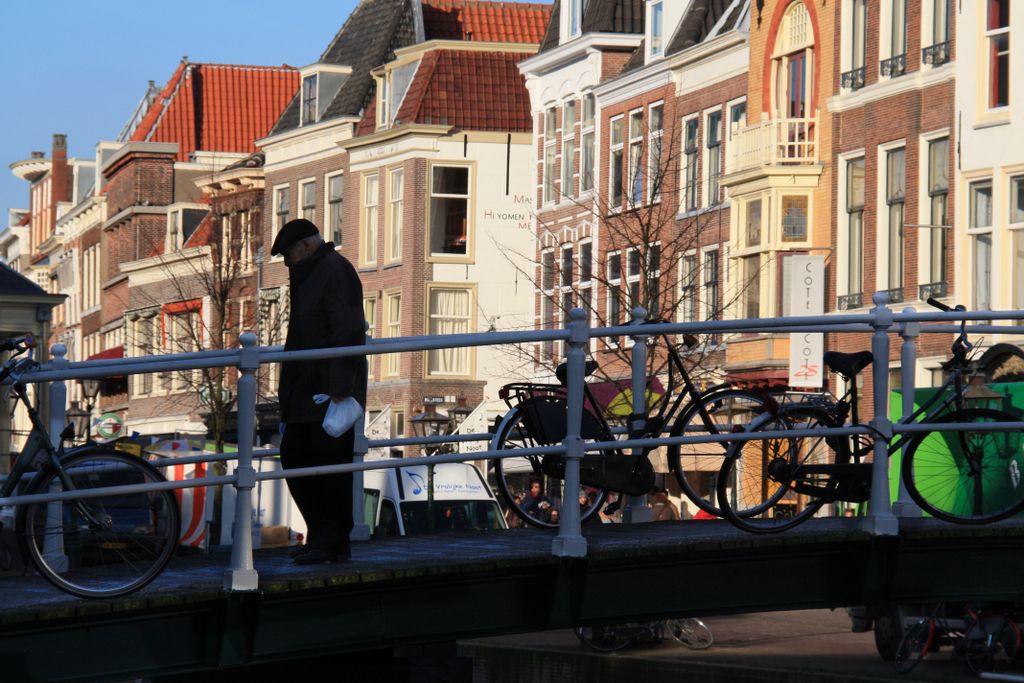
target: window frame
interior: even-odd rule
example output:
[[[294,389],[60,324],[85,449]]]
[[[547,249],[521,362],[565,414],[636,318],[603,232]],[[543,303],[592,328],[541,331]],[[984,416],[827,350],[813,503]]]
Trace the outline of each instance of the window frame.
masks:
[[[992,27],[991,11],[993,2],[1003,3],[1010,0],[988,0],[985,4],[982,13],[984,40],[986,97],[985,99],[987,112],[1007,112],[1012,102],[1011,94],[1012,81],[1008,72],[1006,79],[1006,101],[1000,104],[995,102],[995,98],[999,96],[998,83],[993,83],[993,58],[1001,55],[1005,52],[1006,58],[1007,72],[1012,71],[1011,21],[1009,5],[1007,11],[1008,18],[1005,26]],[[1005,38],[1005,51],[998,49],[998,42]]]
[[[664,0],[650,0],[648,7],[648,20],[646,25],[649,27],[648,56],[649,59],[655,59],[664,56],[665,46],[665,21]]]
[[[608,197],[610,213],[621,211],[626,194],[625,181],[623,168],[625,152],[625,114],[619,114],[609,119],[609,164]],[[618,132],[618,142],[616,142],[616,128]]]
[[[698,208],[700,179],[699,159],[701,134],[700,127],[700,114],[695,113],[682,118],[681,147],[684,160],[680,185],[681,190],[680,205],[684,212],[694,211]],[[691,139],[690,133],[692,129],[692,145],[688,145]]]
[[[720,180],[723,166],[723,126],[724,119],[721,105],[703,111],[703,121],[702,150],[704,170],[702,206],[708,208],[717,206],[722,203],[722,193]],[[711,119],[715,119],[717,123],[713,127]]]
[[[476,166],[474,162],[445,161],[430,162],[428,168],[427,208],[428,212],[426,248],[427,260],[431,262],[465,263],[472,262],[475,248],[474,232],[475,226],[474,218],[475,212],[475,188]],[[450,252],[435,252],[432,247],[434,230],[432,223],[434,199],[461,199],[465,201],[464,253]],[[450,193],[434,193],[434,180],[435,170],[448,168],[466,169],[466,196]]]
[[[312,124],[318,122],[318,99],[319,73],[314,73],[303,77],[300,92],[300,126]],[[307,87],[311,81],[313,83],[312,88]],[[309,90],[313,90],[310,98]],[[310,109],[313,115],[310,118]]]
[[[271,244],[283,226],[288,220],[290,213],[290,183],[284,183],[272,187],[272,200],[273,208],[272,229]],[[283,195],[285,200],[284,205],[283,212],[281,199]],[[273,257],[279,259],[284,259],[280,254]]]
[[[581,142],[579,184],[579,195],[583,195],[594,191],[594,187],[596,160],[596,134],[595,136],[597,114],[596,107],[596,96],[591,92],[584,92],[581,98],[580,133]]]
[[[382,292],[382,338],[387,339],[398,338],[402,336],[402,325],[403,305],[401,288],[392,288]],[[395,353],[381,354],[380,375],[382,380],[398,378],[401,374],[401,353]],[[397,319],[392,316],[393,302],[397,302]]]
[[[360,266],[367,267],[372,267],[376,265],[377,261],[378,235],[380,226],[379,206],[380,198],[380,171],[362,173],[361,182],[360,225],[361,240],[359,258]],[[370,191],[371,180],[375,186],[374,191]]]
[[[385,215],[385,264],[401,263],[403,255],[404,223],[404,197],[405,187],[403,166],[396,166],[387,168],[387,209]],[[395,197],[396,175],[399,180],[399,197]]]
[[[557,159],[557,109],[554,105],[550,105],[543,111],[544,128],[542,152],[542,205],[550,205],[558,202],[558,192],[555,184],[557,177],[556,173]]]
[[[655,204],[661,201],[667,173],[661,166],[664,154],[664,130],[665,112],[664,101],[660,100],[648,105],[647,112],[648,131],[647,136],[648,143],[647,164],[647,195],[650,204]],[[657,118],[657,127],[654,126]]]
[[[363,297],[363,309],[364,319],[367,324],[367,335],[376,339],[377,309],[377,304],[378,298],[376,294]],[[373,380],[375,376],[374,368],[377,355],[367,355],[368,367],[368,379]]]
[[[424,325],[428,334],[434,334],[433,322],[435,315],[432,311],[433,292],[443,290],[449,290],[467,293],[466,313],[464,317],[466,327],[465,332],[458,332],[454,334],[473,333],[476,328],[476,319],[474,312],[477,300],[477,284],[468,285],[464,282],[450,282],[432,281],[426,283],[424,313],[426,319]],[[431,354],[442,350],[426,351],[424,361],[424,372],[427,379],[444,379],[448,378],[471,379],[476,376],[476,358],[475,349],[471,347],[463,347],[457,351],[465,354],[465,361],[466,371],[462,373],[452,373],[436,372],[431,370]]]
[[[325,240],[328,234],[336,248],[341,248],[343,241],[344,211],[345,173],[341,171],[324,176],[325,232]],[[332,193],[335,180],[340,180],[340,193],[336,198]]]
[[[301,205],[299,216],[316,224],[316,178],[306,178],[298,181],[299,197]]]
[[[644,205],[645,172],[645,130],[644,109],[640,107],[629,111],[628,116],[627,144],[628,150],[626,157],[627,162],[626,183],[628,184],[626,193],[627,207],[631,208]]]
[[[560,176],[561,180],[560,197],[575,198],[576,194],[575,170],[576,140],[575,132],[576,126],[576,99],[571,99],[564,102],[562,106],[562,112]]]

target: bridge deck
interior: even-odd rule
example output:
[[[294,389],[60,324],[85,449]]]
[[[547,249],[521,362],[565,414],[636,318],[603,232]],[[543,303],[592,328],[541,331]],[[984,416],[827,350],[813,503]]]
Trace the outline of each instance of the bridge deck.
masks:
[[[261,590],[252,594],[226,594],[220,586],[229,557],[221,553],[177,558],[152,585],[134,596],[107,601],[81,601],[61,593],[34,575],[0,579],[0,649],[6,680],[99,680],[201,669],[472,636],[541,630],[583,623],[690,614],[699,615],[868,604],[927,599],[1024,599],[1024,522],[1012,521],[975,529],[929,520],[903,520],[899,537],[873,537],[859,530],[857,519],[821,519],[779,536],[746,535],[719,521],[597,526],[585,529],[590,551],[584,560],[561,560],[550,555],[552,533],[527,530],[382,539],[356,545],[350,563],[308,567],[294,567],[282,549],[255,552]],[[113,654],[110,643],[147,643],[146,648],[126,647]]]

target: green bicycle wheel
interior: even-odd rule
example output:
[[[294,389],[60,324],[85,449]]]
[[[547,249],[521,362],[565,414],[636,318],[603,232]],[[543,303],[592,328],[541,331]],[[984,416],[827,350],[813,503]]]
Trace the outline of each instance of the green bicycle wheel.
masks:
[[[909,494],[925,512],[945,521],[969,524],[982,524],[1006,518],[1024,510],[1024,442],[1021,431],[984,431],[967,429],[959,432],[948,431],[917,434],[909,444],[902,465],[902,476]],[[969,423],[1016,422],[1018,418],[1008,413],[986,409],[968,409],[943,416],[936,423]]]

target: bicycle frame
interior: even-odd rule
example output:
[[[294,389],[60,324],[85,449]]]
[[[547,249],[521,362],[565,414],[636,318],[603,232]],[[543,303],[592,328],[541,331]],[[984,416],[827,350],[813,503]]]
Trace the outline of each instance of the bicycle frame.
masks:
[[[688,405],[697,405],[706,428],[713,430],[715,425],[699,401],[702,394],[693,382],[678,351],[667,335],[659,335],[665,342],[668,353],[668,373],[665,391],[652,407],[656,407],[656,413],[630,414],[630,423],[639,418],[643,420],[643,427],[639,430],[630,430],[629,438],[640,438],[657,437]],[[507,384],[498,393],[511,410],[527,403],[532,399],[548,397],[567,398],[567,388],[562,384],[524,382]],[[584,413],[596,420],[602,440],[611,440],[612,430],[589,385],[584,382]],[[697,338],[691,335],[684,335],[684,343],[689,349],[697,343]],[[561,439],[538,434],[542,442],[550,443]],[[540,426],[541,420],[534,414],[534,423]],[[623,455],[622,450],[614,449],[614,454]],[[644,448],[644,455],[650,452],[653,448]],[[681,383],[682,389],[676,391]]]

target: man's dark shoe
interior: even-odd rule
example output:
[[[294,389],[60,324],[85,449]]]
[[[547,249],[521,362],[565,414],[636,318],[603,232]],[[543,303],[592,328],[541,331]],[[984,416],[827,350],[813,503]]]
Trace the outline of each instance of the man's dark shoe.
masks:
[[[294,559],[309,552],[312,546],[306,545],[300,545],[290,550],[288,554],[288,558]]]
[[[310,548],[307,552],[299,555],[292,560],[297,565],[330,564],[340,560],[345,560],[349,558],[339,556],[338,552],[315,548]]]

